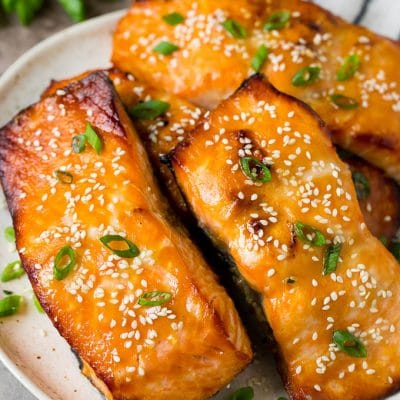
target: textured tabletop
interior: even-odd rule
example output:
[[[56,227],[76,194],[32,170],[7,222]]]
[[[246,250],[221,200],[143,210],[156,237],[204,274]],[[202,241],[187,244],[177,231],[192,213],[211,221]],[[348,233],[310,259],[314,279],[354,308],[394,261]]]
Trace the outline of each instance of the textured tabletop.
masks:
[[[54,33],[72,24],[69,19],[54,0],[46,2],[48,4],[31,26],[27,28],[19,25],[16,20],[12,19],[5,25],[0,25],[0,75],[23,53],[37,43]],[[316,1],[336,13],[345,17],[350,20],[355,21],[367,26],[376,31],[396,39],[400,39],[400,23],[398,17],[400,13],[400,0],[318,0]],[[7,370],[0,362],[0,400],[36,400]],[[130,0],[118,0],[114,1],[98,0],[88,0],[89,5],[88,12],[91,17],[129,6]]]

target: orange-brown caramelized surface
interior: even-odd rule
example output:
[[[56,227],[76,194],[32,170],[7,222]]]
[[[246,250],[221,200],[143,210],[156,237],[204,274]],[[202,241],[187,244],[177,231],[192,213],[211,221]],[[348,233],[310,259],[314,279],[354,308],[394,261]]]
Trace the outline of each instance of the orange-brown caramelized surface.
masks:
[[[277,91],[260,76],[255,76],[246,82],[236,94],[216,108],[175,152],[172,160],[178,182],[200,223],[231,255],[243,277],[263,296],[263,305],[281,354],[281,369],[287,389],[293,399],[333,399],[364,400],[381,398],[398,388],[400,379],[400,314],[396,312],[400,305],[399,264],[378,239],[372,236],[361,213],[349,168],[339,159],[320,121],[312,111],[302,103]],[[341,349],[332,337],[335,331],[347,331],[361,342],[366,354],[358,352],[356,357]],[[299,223],[307,224],[320,231],[326,241],[318,247],[306,242],[294,228]],[[261,181],[267,174],[252,164],[253,175],[247,174],[242,161],[251,156],[271,172],[271,180]],[[324,273],[328,249],[340,244],[339,259]],[[316,240],[315,232],[305,230],[308,242]],[[352,339],[344,342],[346,349],[355,343]]]
[[[104,73],[94,73],[61,89],[24,111],[0,131],[0,168],[3,185],[16,229],[18,248],[25,268],[42,305],[62,335],[107,386],[115,400],[158,399],[205,399],[229,382],[233,376],[247,365],[252,356],[248,339],[232,303],[198,252],[172,218],[155,184],[145,151],[110,83]],[[131,241],[139,248],[140,254],[133,258],[120,257],[101,243],[99,239],[108,234],[120,235]],[[53,271],[55,257],[63,246],[70,246],[76,254],[76,264],[63,281],[55,279]],[[83,133],[89,122],[103,144],[99,155],[88,142],[82,153],[74,153],[70,143],[74,136]],[[156,305],[140,304],[140,298],[151,292],[169,292],[169,301]],[[56,179],[55,170],[72,175],[72,182],[65,183]]]

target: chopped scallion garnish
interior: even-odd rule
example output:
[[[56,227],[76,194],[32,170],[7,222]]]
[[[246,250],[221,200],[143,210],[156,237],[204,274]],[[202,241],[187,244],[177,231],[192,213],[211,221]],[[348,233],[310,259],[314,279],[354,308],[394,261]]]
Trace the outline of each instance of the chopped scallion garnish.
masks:
[[[312,246],[321,247],[325,245],[326,241],[325,237],[322,232],[313,226],[305,224],[299,221],[294,224],[294,229],[296,236],[300,238],[304,242]]]
[[[363,343],[355,336],[347,330],[338,330],[333,333],[333,341],[338,347],[342,351],[353,357],[363,358],[367,356],[367,351]]]
[[[153,292],[148,292],[141,295],[138,300],[138,304],[144,306],[159,306],[164,304],[168,302],[172,299],[172,294],[168,292],[163,292],[155,291]]]
[[[44,311],[36,295],[34,293],[33,295],[33,302],[35,307],[39,313],[44,313]]]
[[[73,182],[73,175],[67,171],[57,170],[53,172],[55,176],[60,183],[67,184],[72,184]]]
[[[153,51],[159,54],[164,55],[169,55],[173,53],[178,50],[179,50],[179,46],[176,45],[167,41],[162,41],[154,47]]]
[[[234,20],[230,19],[228,19],[222,24],[226,31],[228,31],[232,36],[233,37],[239,39],[243,39],[247,37],[247,32],[246,30],[241,24]]]
[[[184,22],[184,18],[180,13],[174,12],[166,15],[165,15],[162,17],[165,22],[170,25],[173,26],[177,25],[183,22]]]
[[[129,110],[129,114],[134,118],[138,119],[151,120],[156,118],[167,112],[170,107],[169,103],[159,100],[150,100],[145,102],[139,103],[134,106]]]
[[[337,73],[337,80],[340,81],[344,81],[349,79],[353,77],[358,70],[359,68],[360,63],[358,55],[354,54],[353,54],[347,57],[346,58]]]
[[[358,199],[363,200],[367,198],[370,194],[370,184],[368,179],[362,172],[358,171],[353,171],[352,173],[352,177],[355,187]]]
[[[93,128],[91,124],[87,123],[85,131],[85,136],[88,143],[93,147],[97,154],[100,154],[101,151],[103,146],[100,138]]]
[[[54,266],[53,271],[54,277],[58,280],[63,280],[72,270],[76,263],[76,254],[74,250],[70,246],[66,246],[61,248],[57,254],[55,258]],[[64,258],[68,258],[68,262],[65,262]]]
[[[342,248],[343,244],[341,243],[337,243],[335,244],[331,244],[327,249],[325,254],[324,263],[323,275],[327,275],[332,273],[336,271],[339,260],[340,252]]]
[[[393,241],[390,245],[389,249],[390,251],[394,256],[397,260],[398,261],[400,262],[400,242]]]
[[[359,105],[358,101],[356,99],[340,94],[334,94],[330,96],[330,98],[331,102],[336,106],[341,109],[349,110],[356,109]]]
[[[81,153],[84,151],[86,143],[86,136],[82,134],[78,135],[75,135],[72,140],[72,148],[75,153]]]
[[[17,260],[8,264],[4,269],[1,275],[1,281],[3,282],[7,282],[12,280],[17,279],[24,275],[25,272],[22,266],[22,265],[21,261]]]
[[[303,86],[312,84],[319,78],[320,72],[320,67],[312,66],[306,66],[297,71],[295,75],[293,76],[292,80],[292,84],[297,87],[298,86]]]
[[[15,235],[15,231],[13,227],[9,226],[11,227],[6,227],[4,231],[4,235],[6,240],[11,243],[14,243],[16,239]]]
[[[258,49],[256,53],[251,62],[251,66],[255,72],[259,72],[262,68],[264,64],[268,57],[268,53],[269,53],[268,49],[263,43]]]
[[[271,181],[272,177],[270,169],[263,163],[255,158],[251,157],[240,157],[240,165],[243,173],[254,182],[265,183]]]
[[[137,257],[140,253],[139,249],[134,243],[120,235],[106,235],[100,238],[101,243],[110,250],[116,255],[123,258],[132,258]],[[114,242],[122,242],[129,247],[125,249],[120,249],[111,247],[110,243]]]
[[[17,313],[21,305],[22,301],[22,296],[16,295],[10,295],[0,300],[0,317],[5,317],[13,315]]]
[[[264,26],[264,31],[268,31],[284,29],[289,21],[291,16],[290,12],[286,11],[278,11],[271,14]]]
[[[234,393],[230,395],[229,400],[253,400],[254,398],[254,391],[252,387],[243,387],[238,389],[234,392]]]

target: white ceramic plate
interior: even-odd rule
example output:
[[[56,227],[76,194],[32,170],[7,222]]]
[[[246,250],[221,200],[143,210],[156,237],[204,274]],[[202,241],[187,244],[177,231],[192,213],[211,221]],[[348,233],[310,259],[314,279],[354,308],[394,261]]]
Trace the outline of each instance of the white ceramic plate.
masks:
[[[77,361],[66,342],[61,338],[45,315],[38,313],[32,302],[32,290],[26,277],[7,283],[0,283],[0,297],[3,290],[10,290],[23,295],[26,301],[22,312],[15,316],[0,320],[0,359],[21,382],[40,400],[100,400],[102,397],[80,373]],[[111,48],[111,34],[118,19],[123,12],[116,12],[92,20],[63,31],[38,45],[23,56],[0,78],[0,127],[20,110],[38,99],[42,91],[52,79],[59,79],[75,75],[89,69],[108,67]],[[273,400],[284,393],[268,348],[265,344],[256,348],[256,360],[247,370],[234,380],[229,388],[223,390],[214,399],[224,399],[235,388],[245,385],[254,386],[256,399]],[[10,216],[5,207],[2,193],[0,193],[0,202],[4,204],[0,211],[0,267],[18,258],[15,248],[6,242],[2,233],[5,227],[11,224]],[[346,1],[320,0],[324,5],[330,7],[335,6],[335,11],[342,11]],[[387,25],[373,26],[384,33]],[[352,17],[358,13],[351,9],[347,16]],[[359,5],[363,2],[359,0],[355,2]],[[380,2],[385,0],[374,0]]]

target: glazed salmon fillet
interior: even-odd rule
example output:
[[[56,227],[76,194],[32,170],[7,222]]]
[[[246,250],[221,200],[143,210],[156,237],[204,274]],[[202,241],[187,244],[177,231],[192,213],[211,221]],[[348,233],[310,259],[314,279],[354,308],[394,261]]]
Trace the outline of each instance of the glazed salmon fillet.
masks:
[[[220,248],[228,253],[247,282],[261,294],[265,313],[274,335],[280,355],[280,369],[285,386],[292,399],[357,400],[381,399],[398,389],[400,380],[400,314],[396,312],[400,305],[399,263],[368,229],[360,209],[349,169],[338,157],[321,120],[310,108],[296,99],[278,91],[259,74],[244,83],[238,91],[212,111],[171,155],[172,163],[178,183],[200,224]]]
[[[266,74],[271,83],[281,91],[292,95],[309,104],[329,126],[334,142],[381,168],[400,183],[400,76],[397,71],[400,60],[400,44],[377,35],[364,28],[350,24],[312,3],[299,0],[197,0],[147,0],[134,3],[119,23],[115,33],[112,61],[120,69],[133,73],[139,78],[200,105],[214,107],[236,89],[244,79],[256,71]],[[167,17],[176,12],[181,16],[180,22],[172,21]]]
[[[57,329],[83,361],[83,371],[109,399],[119,400],[156,399],[206,399],[224,386],[252,360],[252,353],[248,339],[232,302],[169,209],[155,182],[147,155],[111,83],[104,73],[96,72],[74,82],[23,111],[0,131],[0,170],[2,183],[13,219],[20,256],[38,299]]]
[[[164,90],[154,88],[128,73],[124,73],[115,69],[104,71],[112,82],[123,104],[128,111],[137,105],[152,100],[161,100],[168,103],[169,107],[168,111],[155,118],[149,119],[133,119],[134,124],[142,140],[159,178],[177,211],[184,217],[188,214],[187,206],[168,166],[168,155],[178,144],[184,140],[190,130],[194,128],[203,115],[207,110],[202,107],[199,107],[172,94],[167,94]],[[350,165],[355,177],[362,177],[364,184],[368,186],[359,197],[360,205],[368,227],[376,237],[385,238],[389,241],[394,238],[399,227],[400,217],[400,195],[396,182],[385,176],[382,171],[374,167],[365,161],[345,152],[344,161]],[[44,94],[43,97],[56,93],[68,84],[89,74],[89,72],[81,76],[61,81],[53,81]]]

